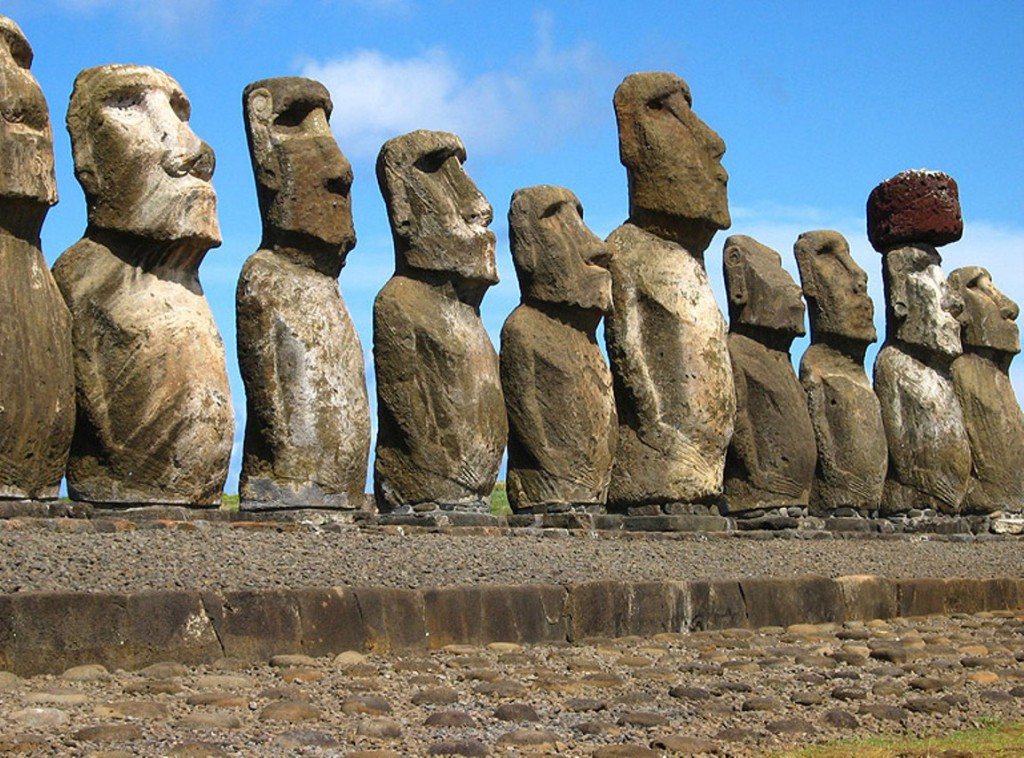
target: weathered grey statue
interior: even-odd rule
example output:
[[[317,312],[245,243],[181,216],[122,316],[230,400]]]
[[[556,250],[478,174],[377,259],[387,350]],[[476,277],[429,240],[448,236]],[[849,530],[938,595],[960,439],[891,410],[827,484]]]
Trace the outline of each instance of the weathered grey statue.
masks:
[[[726,147],[720,137],[692,112],[690,89],[682,79],[670,73],[641,73],[628,76],[616,90],[614,102],[619,127],[620,157],[629,178],[630,217],[608,237],[612,248],[613,309],[606,322],[607,346],[612,369],[619,424],[617,453],[609,491],[609,509],[624,509],[635,505],[702,501],[716,498],[721,492],[726,450],[733,431],[735,400],[724,319],[710,287],[702,255],[716,232],[730,225],[726,190],[727,174],[720,163]]]
[[[305,507],[362,508],[370,440],[370,421],[362,348],[336,280],[356,240],[351,213],[352,170],[332,136],[328,121],[333,106],[326,88],[314,80],[291,77],[254,82],[243,91],[243,111],[263,221],[262,247],[243,266],[236,293],[238,357],[247,397],[247,417],[239,496],[242,509]]]
[[[845,507],[874,511],[880,507],[888,464],[887,443],[878,400],[864,368],[866,347],[877,340],[872,301],[867,292],[867,275],[852,258],[846,239],[836,231],[821,230],[801,233],[794,248],[810,319],[811,344],[803,354],[800,366],[800,379],[805,391],[816,443],[817,463],[809,506],[813,514],[824,515]]]
[[[74,370],[72,362],[69,313],[40,250],[40,229],[49,208],[57,202],[52,131],[47,105],[40,87],[30,71],[33,53],[20,28],[10,19],[0,16],[0,302],[4,303],[0,325],[0,499],[55,499],[67,460],[74,423]]]
[[[488,499],[496,479],[507,436],[507,423],[499,376],[498,357],[480,319],[479,305],[487,289],[498,281],[494,257],[495,235],[487,228],[492,219],[492,207],[464,171],[465,149],[457,135],[441,132],[417,131],[386,141],[377,159],[377,177],[386,203],[396,250],[396,272],[377,296],[374,307],[374,352],[378,405],[378,424],[374,484],[377,506],[384,512],[424,503],[486,511]]]
[[[947,514],[958,514],[967,491],[971,466],[970,446],[950,373],[950,364],[961,352],[960,328],[957,318],[963,308],[958,296],[950,292],[940,267],[941,259],[935,246],[958,240],[963,229],[956,186],[950,177],[937,172],[910,171],[898,175],[877,186],[868,199],[868,235],[876,249],[883,253],[883,278],[886,300],[887,336],[874,365],[874,387],[880,401],[888,445],[889,465],[882,506],[889,513],[929,507]]]
[[[1024,417],[1009,378],[1009,366],[1015,355],[1020,352],[1019,332],[1015,321],[1019,314],[1019,307],[995,287],[988,271],[981,267],[971,266],[954,270],[948,277],[951,288],[960,294],[964,304],[961,320],[963,353],[952,363],[952,374],[955,391],[961,405],[971,448],[972,463],[971,482],[963,510],[972,513],[987,513],[1004,509],[1019,511],[1024,505]]]
[[[514,192],[509,213],[510,242],[523,300],[505,322],[501,336],[501,377],[509,423],[508,499],[514,510],[545,510],[552,506],[603,506],[606,499],[615,448],[616,420],[611,374],[596,341],[596,328],[611,306],[611,278],[608,269],[610,249],[584,225],[580,203],[573,193],[561,187],[537,186]]]
[[[107,504],[164,503],[218,506],[226,477],[233,438],[233,418],[223,345],[198,278],[198,267],[208,249],[221,244],[212,182],[214,153],[189,127],[190,104],[177,82],[160,70],[130,65],[109,65],[82,71],[76,79],[67,117],[77,177],[86,194],[89,223],[84,237],[59,257],[53,272],[72,314],[78,413],[67,477],[71,498]]]
[[[724,493],[730,513],[772,506],[807,505],[814,475],[816,455],[814,435],[805,396],[794,371],[789,350],[793,339],[804,334],[804,306],[799,287],[781,265],[780,254],[747,236],[737,235],[727,238],[722,256],[730,319],[729,348],[736,390],[736,420],[725,466]]]

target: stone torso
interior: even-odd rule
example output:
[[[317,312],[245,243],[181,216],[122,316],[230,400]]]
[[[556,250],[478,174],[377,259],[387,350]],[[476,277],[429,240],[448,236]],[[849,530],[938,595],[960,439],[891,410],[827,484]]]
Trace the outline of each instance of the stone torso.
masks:
[[[888,463],[887,444],[878,400],[862,364],[828,345],[816,344],[809,347],[802,357],[800,368],[800,380],[806,393],[810,418],[815,434],[817,453],[817,468],[811,494],[810,507],[812,513],[824,514],[841,507],[875,510],[880,506]]]
[[[423,502],[484,508],[495,482],[507,436],[507,424],[499,376],[498,357],[475,308],[437,287],[414,278],[396,275],[380,291],[374,305],[374,354],[376,367],[379,424],[374,479],[377,502],[387,510]]]
[[[661,239],[627,223],[608,238],[615,251],[611,266],[614,308],[605,326],[619,418],[618,450],[609,492],[609,506],[695,501],[720,494],[726,447],[732,434],[735,405],[732,372],[727,349],[725,320],[713,296],[703,263],[678,245]]]
[[[507,486],[510,503],[517,509],[555,504],[604,504],[607,493],[615,447],[616,419],[611,376],[594,335],[528,305],[520,305],[506,321],[501,334],[501,375],[509,419],[509,460]]]
[[[0,325],[0,498],[56,498],[70,447],[75,415],[74,380],[70,338],[71,322],[68,310],[38,247],[22,239],[5,234],[0,237],[0,297],[4,310]]]
[[[816,450],[804,393],[798,381],[787,352],[770,348],[743,334],[729,334],[728,344],[736,386],[737,414],[734,432],[726,463],[724,491],[730,512],[775,505],[807,503],[814,473]]]
[[[896,346],[886,344],[879,353],[874,367],[874,388],[879,399],[889,450],[889,468],[882,505],[884,510],[891,512],[930,507],[948,514],[958,513],[967,490],[971,465],[970,448],[962,414],[949,375],[923,362]]]
[[[223,344],[195,274],[178,270],[148,271],[126,262],[107,247],[86,237],[63,254],[54,266],[54,275],[72,314],[78,412],[67,483],[72,498],[103,503],[161,502],[206,505],[220,504],[233,440],[233,414],[228,385]]]
[[[964,506],[964,512],[990,512],[1003,509],[1020,510],[1024,503],[1024,417],[1007,373],[987,357],[968,352],[957,358],[952,365],[952,375],[955,391],[961,405],[965,424],[971,447],[972,463],[972,481]]]
[[[362,348],[339,289],[337,280],[263,249],[249,258],[242,270],[236,295],[239,363],[247,394],[247,423],[239,494],[245,508],[302,506],[363,507],[370,438],[370,419]]]

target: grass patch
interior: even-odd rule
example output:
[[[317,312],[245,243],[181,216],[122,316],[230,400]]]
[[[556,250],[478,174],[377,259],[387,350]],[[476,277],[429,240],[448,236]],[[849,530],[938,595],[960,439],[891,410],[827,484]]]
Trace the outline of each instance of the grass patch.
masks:
[[[490,500],[490,513],[493,515],[511,515],[512,511],[507,497],[506,484],[503,480],[496,483],[492,492]]]
[[[239,511],[239,494],[222,494],[222,502],[220,508],[221,510],[234,511]]]
[[[864,739],[847,740],[775,754],[779,758],[845,758],[852,756],[860,758],[1005,758],[1024,756],[1024,721],[993,721],[980,727],[961,730],[939,737],[920,738],[909,736],[876,737]]]

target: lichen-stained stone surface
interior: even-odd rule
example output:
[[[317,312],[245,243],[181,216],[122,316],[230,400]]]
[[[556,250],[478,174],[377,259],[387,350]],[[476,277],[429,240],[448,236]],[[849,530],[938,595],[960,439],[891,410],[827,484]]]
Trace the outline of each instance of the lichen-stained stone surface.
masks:
[[[873,322],[874,308],[867,291],[867,273],[852,259],[846,239],[836,231],[819,230],[802,233],[793,247],[810,316],[811,344],[803,354],[800,365],[800,380],[805,392],[816,444],[817,462],[809,506],[812,513],[823,514],[845,507],[875,510],[880,506],[888,463],[888,450],[879,402],[864,368],[866,347],[878,338]]]
[[[948,280],[952,289],[960,294],[964,304],[961,335],[964,353],[952,363],[952,375],[955,391],[961,406],[971,448],[971,481],[963,511],[985,513],[1006,509],[1017,511],[1024,507],[1024,417],[1009,377],[1009,365],[1020,350],[1019,330],[1015,321],[1019,314],[1018,306],[995,287],[987,270],[975,265],[951,271]]]
[[[877,251],[883,252],[907,243],[923,243],[938,247],[959,240],[964,232],[957,184],[951,177],[941,172],[922,170],[910,170],[902,172],[878,185],[870,194],[867,204],[867,229],[870,242]]]
[[[733,235],[725,241],[723,264],[730,317],[729,349],[736,390],[736,419],[725,467],[724,494],[730,513],[776,505],[808,504],[816,461],[815,439],[805,395],[794,371],[789,350],[793,339],[804,334],[804,307],[800,288],[782,267],[779,253],[744,235]]]
[[[492,207],[462,168],[467,152],[455,134],[420,130],[387,141],[378,156],[377,176],[387,207],[396,250],[396,272],[376,298],[374,306],[374,354],[378,407],[378,431],[373,486],[378,507],[385,512],[433,501],[441,506],[485,510],[500,467],[508,430],[497,355],[480,319],[479,305],[487,289],[498,281],[494,257],[495,235],[487,228],[492,219]]]
[[[40,229],[49,208],[57,202],[54,168],[52,127],[45,98],[30,69],[33,56],[30,45],[15,22],[0,15],[0,302],[4,303],[0,325],[0,499],[56,499],[70,449],[75,410],[70,315],[40,250]]]
[[[221,244],[212,179],[215,158],[210,147],[193,133],[188,122],[190,103],[175,80],[157,69],[130,65],[109,65],[85,70],[77,77],[67,116],[77,176],[85,192],[90,221],[84,237],[60,256],[53,273],[71,312],[77,400],[77,420],[67,475],[71,499],[114,505],[145,503],[219,504],[227,473],[234,427],[223,345],[199,281],[198,268],[208,249]]]
[[[963,308],[958,296],[950,292],[940,266],[941,260],[935,248],[925,244],[892,249],[884,255],[883,270],[887,310],[887,340],[876,359],[874,370],[874,389],[879,398],[889,451],[889,466],[882,505],[885,513],[930,507],[947,514],[958,514],[967,491],[971,467],[971,455],[966,428],[950,373],[950,364],[961,352],[960,327],[956,317]]]
[[[299,507],[363,508],[370,439],[370,421],[362,347],[336,280],[356,241],[351,212],[352,168],[334,141],[328,122],[332,108],[329,92],[319,83],[305,78],[289,77],[254,82],[244,90],[243,109],[263,221],[262,247],[243,266],[236,293],[238,358],[246,389],[247,417],[239,493],[242,510]]]
[[[522,294],[522,304],[507,318],[501,334],[501,377],[509,423],[508,498],[514,510],[543,509],[552,505],[603,506],[606,500],[614,453],[617,427],[610,371],[596,341],[596,328],[611,305],[611,277],[607,270],[610,249],[584,225],[580,203],[573,193],[560,187],[540,186],[515,191],[509,213],[510,243]]]
[[[629,180],[630,218],[607,239],[612,248],[613,309],[605,324],[619,423],[618,445],[608,497],[608,509],[624,509],[635,505],[708,500],[720,496],[726,449],[732,435],[735,401],[725,322],[708,282],[702,255],[716,232],[730,225],[726,190],[727,174],[720,163],[726,147],[720,137],[694,114],[689,86],[674,74],[652,72],[629,75],[615,92],[614,103],[619,128],[620,156]]]

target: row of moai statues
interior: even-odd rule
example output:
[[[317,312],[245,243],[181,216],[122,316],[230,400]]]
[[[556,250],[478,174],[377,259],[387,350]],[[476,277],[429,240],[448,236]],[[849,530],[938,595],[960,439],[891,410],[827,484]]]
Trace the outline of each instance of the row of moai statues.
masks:
[[[578,198],[567,189],[542,185],[514,192],[509,213],[510,243],[523,300],[502,329],[500,359],[480,321],[481,298],[497,280],[491,206],[464,171],[465,147],[456,135],[418,130],[385,143],[376,168],[395,242],[395,272],[376,298],[373,317],[378,419],[374,490],[379,510],[485,509],[507,444],[509,500],[517,511],[717,504],[734,513],[801,504],[820,514],[847,508],[886,513],[930,507],[951,514],[1024,506],[1024,420],[1009,382],[1008,365],[1019,349],[1016,306],[996,290],[984,268],[959,269],[944,279],[936,246],[959,239],[962,229],[956,185],[942,173],[908,171],[876,187],[868,202],[868,237],[882,255],[888,330],[871,385],[863,366],[866,347],[876,340],[866,275],[837,231],[806,232],[794,245],[802,288],[783,270],[779,254],[744,235],[727,238],[723,255],[729,327],[711,291],[703,256],[715,233],[730,226],[721,138],[695,115],[687,83],[670,73],[627,76],[614,95],[622,159],[629,181],[630,218],[603,242],[585,226]],[[0,499],[53,499],[65,470],[71,498],[111,506],[154,503],[218,505],[227,473],[234,425],[223,346],[198,279],[199,263],[221,241],[212,186],[213,151],[189,129],[189,102],[176,81],[154,68],[112,65],[84,70],[76,80],[67,117],[77,177],[87,195],[86,235],[57,259],[50,278],[39,248],[39,229],[56,197],[50,124],[44,97],[29,70],[32,52],[16,23],[0,18],[0,173],[0,282],[9,303],[0,331]],[[362,508],[370,443],[370,416],[361,346],[337,283],[355,239],[350,200],[352,170],[330,132],[331,96],[317,81],[288,77],[254,82],[243,92],[243,112],[263,222],[263,243],[242,268],[236,295],[238,355],[248,403],[240,491],[242,508]],[[804,298],[810,310],[811,341],[797,378],[788,351],[804,329]],[[595,333],[604,318],[608,364]]]

